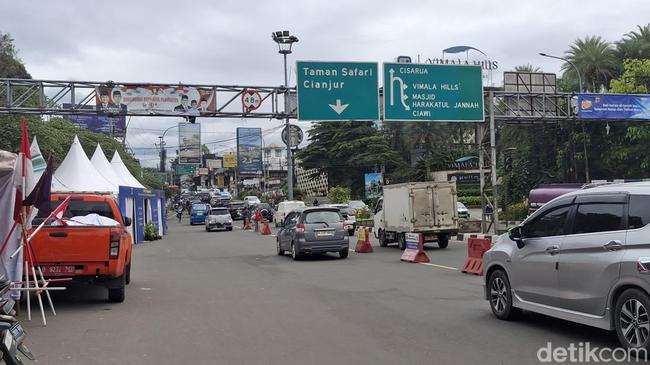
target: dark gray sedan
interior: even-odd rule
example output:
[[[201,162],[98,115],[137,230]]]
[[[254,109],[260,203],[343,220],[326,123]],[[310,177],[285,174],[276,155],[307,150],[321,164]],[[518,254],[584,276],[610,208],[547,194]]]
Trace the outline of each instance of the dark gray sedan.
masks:
[[[277,255],[284,255],[285,251],[291,252],[292,258],[298,261],[304,254],[335,252],[339,254],[342,259],[347,258],[349,251],[349,236],[342,216],[337,208],[325,207],[310,207],[291,211],[285,218],[277,234]]]

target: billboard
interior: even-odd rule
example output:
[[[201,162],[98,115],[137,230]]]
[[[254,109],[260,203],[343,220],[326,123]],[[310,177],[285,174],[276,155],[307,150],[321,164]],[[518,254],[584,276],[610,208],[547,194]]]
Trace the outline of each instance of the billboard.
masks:
[[[211,169],[217,169],[222,168],[222,160],[220,159],[206,159],[206,167],[210,168]]]
[[[383,192],[383,173],[365,173],[365,184],[366,198],[370,199],[375,198],[381,197]]]
[[[580,94],[578,97],[578,115],[580,119],[627,119],[650,120],[650,95],[603,94]]]
[[[87,111],[94,114],[90,115],[66,115],[65,118],[66,119],[79,128],[88,130],[92,132],[113,135],[116,137],[124,137],[126,129],[126,116],[117,116],[95,115],[95,109],[92,105],[77,107],[82,111]],[[72,104],[64,103],[63,106],[64,109],[72,109]]]
[[[262,174],[262,137],[261,128],[241,128],[237,128],[237,156],[239,172],[243,174]]]
[[[169,115],[198,116],[211,113],[216,111],[216,96],[214,90],[210,88],[199,88],[180,85],[105,85],[96,88],[96,109],[99,115]]]
[[[224,154],[223,159],[223,167],[226,168],[233,168],[237,166],[237,155],[233,153],[227,153],[229,154]]]
[[[179,128],[179,164],[201,164],[201,131],[200,124],[184,123],[179,123],[178,130]]]

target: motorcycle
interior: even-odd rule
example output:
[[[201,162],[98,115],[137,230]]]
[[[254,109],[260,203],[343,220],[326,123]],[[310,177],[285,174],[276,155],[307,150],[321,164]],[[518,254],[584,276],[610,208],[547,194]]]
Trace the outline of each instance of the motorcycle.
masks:
[[[16,313],[14,309],[15,303],[15,299],[2,297],[9,291],[10,284],[7,280],[0,282],[0,348],[2,357],[0,360],[0,364],[16,365],[23,364],[22,357],[17,353],[19,352],[27,358],[34,361],[35,357],[24,342],[26,335],[24,329],[18,320],[14,317]]]

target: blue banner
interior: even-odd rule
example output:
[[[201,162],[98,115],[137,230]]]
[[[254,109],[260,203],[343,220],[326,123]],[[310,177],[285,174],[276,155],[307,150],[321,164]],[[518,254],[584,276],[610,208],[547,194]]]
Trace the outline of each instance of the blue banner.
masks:
[[[112,135],[116,137],[124,137],[126,130],[126,116],[113,116],[97,115],[94,107],[90,106],[84,106],[80,108],[87,114],[85,115],[76,114],[66,115],[65,118],[79,128],[90,130],[91,132]],[[72,108],[71,104],[64,103],[63,107],[67,109]]]
[[[578,97],[578,115],[580,119],[616,119],[618,120],[625,119],[650,120],[650,95],[603,94],[580,94]]]
[[[243,174],[262,174],[262,133],[261,128],[245,128],[241,127],[237,129],[237,148],[238,152],[237,156],[239,173]]]

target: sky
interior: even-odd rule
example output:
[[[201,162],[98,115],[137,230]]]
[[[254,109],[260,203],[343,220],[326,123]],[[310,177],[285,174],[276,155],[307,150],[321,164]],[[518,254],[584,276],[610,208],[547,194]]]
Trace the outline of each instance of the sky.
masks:
[[[468,45],[480,49],[500,66],[493,76],[496,85],[501,82],[503,71],[510,71],[517,65],[530,63],[546,72],[560,73],[560,61],[537,56],[539,52],[561,56],[575,39],[597,34],[609,41],[619,40],[624,34],[649,21],[650,1],[636,0],[602,1],[518,1],[512,0],[480,1],[476,0],[434,1],[335,0],[269,1],[170,1],[164,0],[112,1],[46,0],[6,1],[0,5],[0,32],[10,33],[28,70],[34,79],[133,82],[280,86],[283,82],[282,58],[270,36],[272,31],[289,30],[300,39],[289,58],[291,70],[290,85],[295,85],[295,60],[392,62],[400,54],[422,59],[440,57],[443,49],[458,45]],[[230,152],[235,146],[235,130],[238,126],[263,128],[265,144],[281,144],[279,120],[198,118],[202,126],[202,140],[216,153]],[[178,123],[178,118],[131,117],[128,125],[127,142],[144,166],[155,166],[157,159],[156,143],[163,130]],[[168,146],[178,145],[177,134],[172,130],[164,137]],[[303,129],[309,129],[309,123],[297,122]]]

